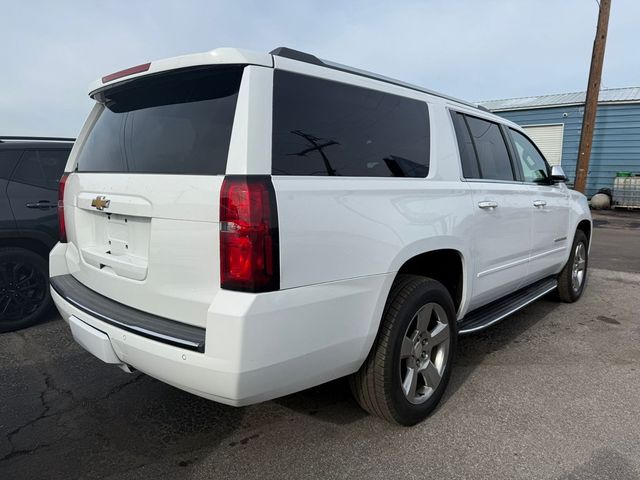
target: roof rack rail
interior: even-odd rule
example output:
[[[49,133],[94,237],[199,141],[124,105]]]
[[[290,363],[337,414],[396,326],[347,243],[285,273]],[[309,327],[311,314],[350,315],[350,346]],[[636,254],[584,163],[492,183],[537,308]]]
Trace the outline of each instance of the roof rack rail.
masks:
[[[76,138],[62,137],[49,137],[27,136],[0,136],[0,143],[6,140],[15,141],[48,141],[71,142],[75,142]]]
[[[487,112],[491,113],[491,109],[490,111],[488,108],[481,104],[477,104],[476,107],[481,110]]]
[[[477,109],[478,105],[450,96],[431,90],[395,79],[363,70],[351,67],[327,60],[321,59],[311,54],[286,47],[278,47],[268,53],[272,55],[317,65],[377,80],[394,85],[400,86],[432,95]]]

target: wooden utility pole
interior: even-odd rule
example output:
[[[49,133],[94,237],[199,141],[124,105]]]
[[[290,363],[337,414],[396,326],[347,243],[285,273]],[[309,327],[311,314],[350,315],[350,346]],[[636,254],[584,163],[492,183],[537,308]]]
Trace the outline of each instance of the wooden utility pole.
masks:
[[[586,97],[579,149],[579,155],[577,160],[576,175],[574,188],[583,193],[585,192],[596,116],[605,48],[608,26],[611,0],[600,0],[599,5],[599,11],[596,36],[594,41]]]

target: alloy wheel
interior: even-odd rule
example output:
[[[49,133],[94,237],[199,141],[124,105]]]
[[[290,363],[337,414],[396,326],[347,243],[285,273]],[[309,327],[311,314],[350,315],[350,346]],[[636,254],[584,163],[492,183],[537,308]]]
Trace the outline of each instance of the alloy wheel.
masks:
[[[0,265],[0,321],[11,321],[20,320],[36,312],[46,297],[46,280],[41,271],[29,263],[19,262],[5,262]]]
[[[572,286],[574,292],[578,292],[583,284],[586,271],[586,248],[583,242],[577,244],[575,248],[572,269],[572,276],[571,274]]]
[[[438,303],[428,303],[420,308],[409,323],[402,340],[400,356],[400,380],[405,397],[411,404],[419,404],[425,402],[435,391],[442,379],[446,366],[450,341],[450,328],[447,321],[445,310]]]

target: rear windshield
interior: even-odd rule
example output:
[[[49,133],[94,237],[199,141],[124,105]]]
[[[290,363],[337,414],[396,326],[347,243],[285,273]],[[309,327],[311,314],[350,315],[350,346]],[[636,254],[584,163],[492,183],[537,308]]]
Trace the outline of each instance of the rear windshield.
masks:
[[[76,169],[80,172],[112,172],[211,175],[224,174],[225,170],[236,104],[242,73],[242,66],[227,67],[212,67],[184,70],[138,79],[97,94],[95,99],[106,105],[85,141],[77,159]]]

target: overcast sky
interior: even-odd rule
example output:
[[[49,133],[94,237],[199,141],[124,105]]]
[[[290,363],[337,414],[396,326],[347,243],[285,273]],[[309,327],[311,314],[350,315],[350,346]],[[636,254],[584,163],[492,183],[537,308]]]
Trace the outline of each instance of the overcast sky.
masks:
[[[230,46],[266,52],[280,45],[311,52],[321,57],[407,81],[471,101],[578,91],[585,89],[598,9],[596,0],[493,0],[281,1],[162,1],[112,0],[104,2],[84,0],[30,1],[2,2],[0,98],[0,135],[76,136],[92,104],[87,95],[88,84],[102,75],[154,59]],[[640,86],[640,2],[636,0],[613,0],[603,77],[603,87]]]

